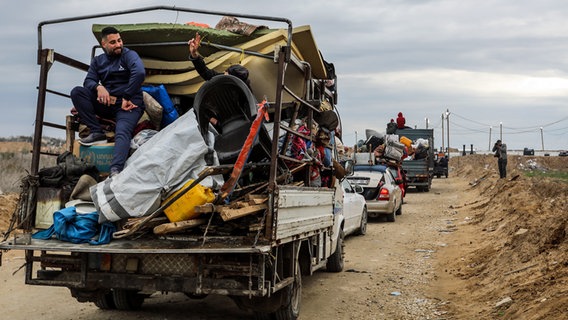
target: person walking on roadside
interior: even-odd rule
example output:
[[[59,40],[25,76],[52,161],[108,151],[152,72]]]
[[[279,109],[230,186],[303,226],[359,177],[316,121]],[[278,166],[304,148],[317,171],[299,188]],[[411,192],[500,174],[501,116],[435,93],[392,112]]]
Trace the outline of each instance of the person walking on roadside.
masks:
[[[112,176],[122,171],[129,153],[131,139],[135,128],[144,111],[142,85],[145,79],[145,69],[142,61],[136,52],[124,47],[122,39],[117,29],[113,27],[105,27],[101,32],[101,43],[104,53],[93,58],[89,67],[87,75],[82,86],[75,87],[70,94],[73,104],[78,113],[81,122],[89,128],[90,134],[79,140],[80,144],[87,146],[104,143],[107,141],[97,117],[116,120],[115,141],[112,160],[110,166],[110,175]]]
[[[506,144],[502,143],[502,141],[501,140],[497,140],[492,150],[494,152],[494,156],[498,158],[498,166],[499,170],[500,178],[506,178],[507,156],[507,149]]]

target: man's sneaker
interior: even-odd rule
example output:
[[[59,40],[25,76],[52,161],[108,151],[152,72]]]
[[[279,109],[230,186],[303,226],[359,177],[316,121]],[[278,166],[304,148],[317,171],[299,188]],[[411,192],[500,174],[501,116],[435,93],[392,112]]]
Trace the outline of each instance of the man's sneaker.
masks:
[[[107,141],[106,135],[103,133],[91,133],[86,137],[82,139],[79,139],[79,143],[84,146],[91,146],[93,145],[106,143]]]

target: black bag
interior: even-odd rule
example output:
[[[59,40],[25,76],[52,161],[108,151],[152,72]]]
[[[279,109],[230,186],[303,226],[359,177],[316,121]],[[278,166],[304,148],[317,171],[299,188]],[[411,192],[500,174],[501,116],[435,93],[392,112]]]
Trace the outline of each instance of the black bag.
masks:
[[[50,167],[41,169],[38,173],[39,177],[40,186],[49,187],[60,187],[64,178],[64,169],[60,166]]]
[[[65,185],[69,185],[74,186],[83,174],[88,174],[97,180],[99,172],[95,165],[89,164],[82,159],[77,158],[70,151],[66,151],[57,157],[57,165],[53,167],[43,168],[38,172],[40,184],[40,186],[47,187],[61,187]]]
[[[380,138],[373,135],[374,136],[371,136],[366,140],[364,144],[368,146],[370,145],[369,149],[367,150],[374,150],[380,145],[384,144],[384,138]]]

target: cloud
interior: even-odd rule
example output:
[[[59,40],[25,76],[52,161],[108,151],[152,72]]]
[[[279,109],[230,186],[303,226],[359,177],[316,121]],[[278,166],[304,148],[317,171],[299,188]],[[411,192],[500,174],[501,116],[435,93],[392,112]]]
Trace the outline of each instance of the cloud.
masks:
[[[380,128],[399,111],[403,111],[411,123],[419,127],[425,126],[427,117],[438,134],[441,128],[441,115],[447,108],[456,116],[450,116],[456,137],[452,141],[459,145],[466,144],[487,145],[488,125],[498,125],[502,121],[507,128],[530,128],[542,124],[558,137],[566,137],[568,124],[565,120],[553,125],[546,125],[568,117],[566,105],[568,58],[568,38],[563,30],[568,28],[568,2],[562,0],[520,1],[494,0],[470,1],[430,0],[356,0],[347,2],[339,0],[291,0],[281,4],[258,0],[236,1],[219,0],[194,4],[167,1],[163,5],[194,6],[198,9],[288,18],[297,26],[310,24],[324,58],[335,65],[338,74],[339,102],[346,135],[361,132],[367,127]],[[157,5],[153,0],[135,0],[86,2],[81,0],[62,0],[53,3],[33,0],[26,2],[6,2],[0,15],[4,24],[0,39],[4,45],[0,58],[1,73],[17,76],[0,78],[0,111],[15,110],[14,116],[1,121],[0,136],[9,135],[20,128],[29,135],[29,125],[33,121],[39,74],[36,62],[37,24],[42,21]],[[214,25],[220,17],[163,11],[44,26],[44,47],[55,48],[63,54],[84,62],[90,61],[90,47],[96,43],[90,29],[93,22],[113,23],[202,21]],[[50,88],[66,92],[82,81],[82,75],[57,76],[54,71],[50,76]],[[532,134],[510,135],[509,148],[521,148],[526,145],[539,145],[540,136]],[[48,115],[52,119],[65,116],[68,103],[50,100],[57,109]],[[568,149],[568,139],[556,139],[557,148]],[[282,27],[282,23],[269,23],[273,27]]]

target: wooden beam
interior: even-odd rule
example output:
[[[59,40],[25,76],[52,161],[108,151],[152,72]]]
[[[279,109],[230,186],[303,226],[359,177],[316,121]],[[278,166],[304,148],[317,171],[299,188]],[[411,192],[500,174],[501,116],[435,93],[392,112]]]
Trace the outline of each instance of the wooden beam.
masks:
[[[241,208],[235,209],[230,208],[226,207],[221,208],[219,211],[223,220],[227,221],[231,220],[266,210],[269,206],[265,203],[263,204],[246,206]]]
[[[208,219],[190,219],[192,220],[187,220],[162,224],[157,226],[153,228],[153,233],[159,235],[170,233],[187,229],[201,225],[206,223]]]

